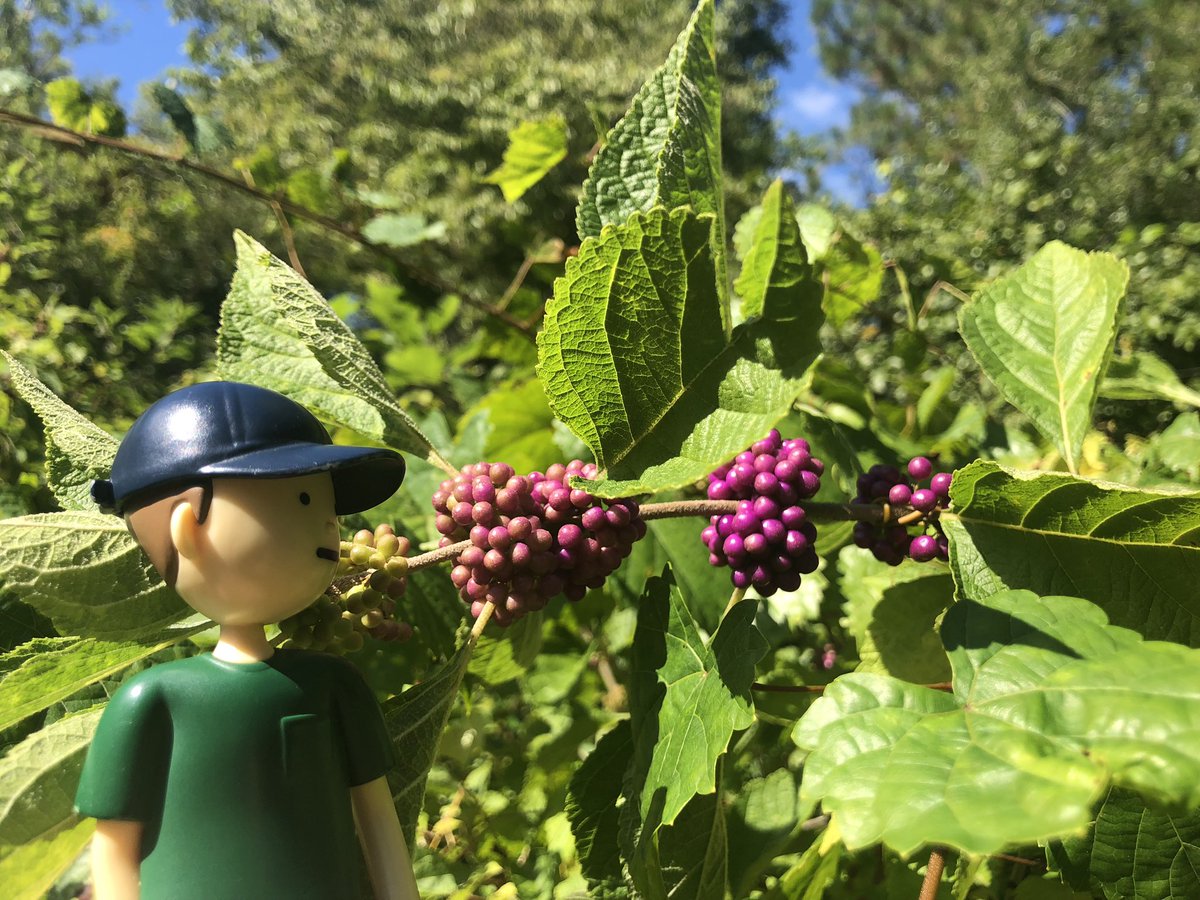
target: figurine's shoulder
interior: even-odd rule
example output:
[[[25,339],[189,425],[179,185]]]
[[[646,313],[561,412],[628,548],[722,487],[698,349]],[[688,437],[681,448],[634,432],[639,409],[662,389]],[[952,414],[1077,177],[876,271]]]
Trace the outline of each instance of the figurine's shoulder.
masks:
[[[339,680],[346,679],[361,680],[362,676],[353,664],[343,657],[323,652],[293,648],[276,650],[270,661],[271,666],[282,672],[293,673],[315,674],[322,677]]]
[[[153,665],[126,680],[109,703],[120,701],[141,704],[155,702],[183,683],[190,682],[202,677],[205,668],[203,656],[196,656]]]

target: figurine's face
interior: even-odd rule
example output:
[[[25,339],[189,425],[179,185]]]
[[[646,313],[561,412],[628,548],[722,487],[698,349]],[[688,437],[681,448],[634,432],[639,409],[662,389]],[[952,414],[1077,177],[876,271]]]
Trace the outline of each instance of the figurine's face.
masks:
[[[207,518],[195,528],[195,545],[190,555],[181,551],[175,588],[189,605],[221,625],[273,624],[307,606],[329,585],[336,569],[340,537],[335,512],[332,480],[328,472],[295,477],[267,479],[214,478],[212,499]]]

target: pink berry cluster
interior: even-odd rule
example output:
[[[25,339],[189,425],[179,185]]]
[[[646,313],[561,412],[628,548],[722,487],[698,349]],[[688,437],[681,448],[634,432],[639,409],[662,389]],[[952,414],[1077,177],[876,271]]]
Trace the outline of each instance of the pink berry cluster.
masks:
[[[906,557],[918,562],[948,559],[948,545],[937,521],[939,512],[948,506],[952,474],[947,472],[934,473],[932,461],[923,455],[910,459],[903,474],[896,466],[876,465],[858,478],[855,503],[888,503],[895,513],[892,523],[882,525],[866,522],[857,522],[852,535],[856,546],[870,550],[877,559],[890,565],[899,565]],[[915,523],[917,534],[910,533],[910,527],[895,523],[894,519],[912,511],[918,511],[924,514]],[[919,486],[928,480],[928,487]]]
[[[818,532],[798,503],[818,492],[824,463],[812,456],[809,443],[801,438],[784,440],[776,429],[709,475],[707,493],[710,500],[738,500],[735,514],[713,516],[701,536],[710,553],[710,565],[731,567],[731,583],[738,588],[754,587],[764,598],[777,590],[792,591],[799,587],[802,575],[816,570],[818,562],[814,546]]]
[[[569,486],[571,477],[594,478],[597,466],[575,459],[566,465],[557,463],[542,471],[518,476],[509,464],[481,462],[466,466],[457,475],[442,482],[432,498],[441,547],[469,538],[472,544],[459,555],[450,577],[476,618],[488,601],[495,605],[494,619],[501,625],[509,625],[528,612],[544,608],[550,599],[562,593],[571,601],[581,600],[589,588],[599,588],[647,531],[636,502],[627,499],[602,501],[586,491]]]

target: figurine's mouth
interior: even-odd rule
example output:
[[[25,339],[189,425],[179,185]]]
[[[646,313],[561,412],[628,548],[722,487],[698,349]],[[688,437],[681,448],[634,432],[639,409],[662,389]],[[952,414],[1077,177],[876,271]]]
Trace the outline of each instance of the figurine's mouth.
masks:
[[[320,547],[316,549],[316,555],[320,558],[335,562],[339,561],[339,554],[337,550],[325,547]]]

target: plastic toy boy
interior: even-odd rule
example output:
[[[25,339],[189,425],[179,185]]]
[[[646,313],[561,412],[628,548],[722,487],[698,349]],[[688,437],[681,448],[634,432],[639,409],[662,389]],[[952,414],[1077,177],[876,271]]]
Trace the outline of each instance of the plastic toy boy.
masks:
[[[355,829],[377,897],[417,898],[411,863],[385,777],[393,759],[382,717],[370,690],[350,664],[334,656],[295,650],[273,650],[263,628],[306,607],[330,584],[337,563],[339,538],[336,515],[369,508],[392,494],[404,477],[404,462],[391,450],[333,445],[322,425],[304,408],[278,393],[243,384],[216,381],[185,388],[156,402],[135,422],[117,450],[110,481],[96,481],[92,493],[101,506],[121,514],[157,569],[189,605],[221,626],[214,652],[150,668],[129,681],[114,696],[100,721],[75,798],[79,812],[99,819],[93,846],[93,878],[97,900],[133,898],[341,898],[359,895],[360,868]]]

